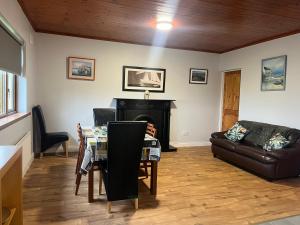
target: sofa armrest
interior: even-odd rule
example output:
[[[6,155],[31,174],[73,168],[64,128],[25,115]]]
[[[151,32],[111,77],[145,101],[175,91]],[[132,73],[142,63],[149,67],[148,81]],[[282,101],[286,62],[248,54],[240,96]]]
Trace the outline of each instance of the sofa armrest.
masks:
[[[211,134],[211,137],[214,138],[223,138],[224,139],[225,138],[224,134],[227,132],[225,131],[221,132],[215,132]]]
[[[279,150],[271,151],[266,151],[266,154],[277,159],[286,159],[296,157],[300,157],[300,144],[295,144],[290,147],[284,148]]]

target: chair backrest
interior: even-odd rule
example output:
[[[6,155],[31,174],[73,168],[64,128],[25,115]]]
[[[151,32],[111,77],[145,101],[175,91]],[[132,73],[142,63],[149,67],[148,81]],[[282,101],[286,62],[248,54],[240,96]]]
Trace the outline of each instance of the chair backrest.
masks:
[[[33,148],[35,153],[38,153],[42,151],[42,146],[41,146],[46,135],[46,130],[45,121],[42,110],[40,106],[41,105],[37,105],[32,108],[32,112],[33,130]]]
[[[109,122],[107,130],[108,134],[107,174],[107,186],[106,188],[108,201],[138,198],[138,174],[146,128],[146,122],[138,121],[119,121],[117,122]]]
[[[75,172],[75,174],[78,174],[80,170],[81,165],[84,157],[85,145],[85,140],[82,133],[82,128],[79,122],[77,125],[77,130],[79,145],[79,150],[78,154],[76,167]]]
[[[32,108],[33,119],[35,119],[37,123],[37,127],[35,128],[39,129],[39,130],[42,135],[46,134],[46,128],[45,121],[44,117],[43,112],[40,105],[37,105]]]
[[[157,130],[154,126],[154,124],[148,122],[147,125],[146,133],[151,136],[154,137],[156,137],[157,131]]]
[[[116,110],[112,108],[95,108],[93,109],[94,121],[94,126],[98,126],[107,125],[107,122],[112,121],[116,121]]]
[[[77,125],[77,130],[78,140],[80,143],[80,144],[84,143],[84,139],[82,131],[82,128],[79,122]]]

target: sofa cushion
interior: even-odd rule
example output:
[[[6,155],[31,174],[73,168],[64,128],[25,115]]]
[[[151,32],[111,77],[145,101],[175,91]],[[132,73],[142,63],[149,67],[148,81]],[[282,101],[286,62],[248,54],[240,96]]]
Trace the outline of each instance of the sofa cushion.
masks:
[[[285,136],[289,141],[291,143],[287,146],[285,147],[291,146],[300,141],[300,130],[296,129],[291,129],[289,130],[284,135],[281,131],[281,135],[282,133],[284,137]]]
[[[264,144],[263,149],[267,150],[268,151],[283,149],[285,147],[291,142],[279,133],[277,133],[274,135]]]
[[[226,139],[215,138],[211,138],[210,140],[212,143],[213,144],[217,145],[226,149],[232,151],[236,148],[237,144],[237,143],[234,142]]]
[[[243,121],[239,121],[240,124],[250,131],[248,135],[244,138],[242,142],[248,145],[257,146],[262,148],[267,141],[275,134],[277,133],[281,133],[282,135],[288,139],[290,139],[289,138],[290,134],[294,134],[294,136],[290,137],[294,142],[295,138],[297,140],[300,136],[300,132],[299,135],[295,135],[297,132],[293,131],[294,129],[282,126],[280,126],[264,123],[249,121],[241,120]]]
[[[230,140],[235,142],[238,141],[242,140],[248,132],[249,131],[237,122],[233,125],[233,127],[228,130],[224,135],[226,138]]]
[[[246,124],[245,123],[241,121],[243,126],[250,131],[248,135],[245,137],[243,141],[253,145],[253,146],[257,146],[262,147],[266,141],[270,139],[275,128],[269,126],[265,126],[265,124],[255,123],[257,122],[249,123],[248,124],[248,120]]]
[[[259,161],[263,163],[276,163],[277,161],[277,159],[271,156],[267,155],[267,152],[264,150],[260,148],[247,146],[243,145],[239,145],[238,147],[234,149],[234,153],[235,152],[248,157]]]

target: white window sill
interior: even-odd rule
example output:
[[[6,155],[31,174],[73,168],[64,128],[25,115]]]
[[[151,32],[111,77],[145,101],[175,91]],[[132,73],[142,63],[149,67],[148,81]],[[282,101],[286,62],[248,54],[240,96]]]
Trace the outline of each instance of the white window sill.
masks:
[[[15,113],[11,115],[4,117],[0,119],[0,130],[2,130],[7,127],[27,117],[28,116],[32,115],[31,114],[30,112],[26,113]]]

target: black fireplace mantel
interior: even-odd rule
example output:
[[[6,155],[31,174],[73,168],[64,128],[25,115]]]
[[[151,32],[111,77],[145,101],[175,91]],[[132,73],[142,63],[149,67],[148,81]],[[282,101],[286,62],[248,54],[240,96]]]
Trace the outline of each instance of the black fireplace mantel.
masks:
[[[144,120],[153,123],[157,129],[157,137],[161,143],[162,151],[174,151],[177,149],[169,145],[170,127],[170,117],[171,103],[176,100],[166,99],[138,99],[118,98],[114,98],[116,101],[116,106],[117,112],[116,119],[120,121],[129,120]]]
[[[118,100],[130,100],[145,101],[168,101],[172,102],[173,101],[177,101],[174,99],[140,99],[126,98],[116,98],[116,97],[113,99]]]

